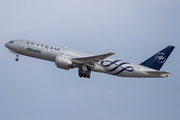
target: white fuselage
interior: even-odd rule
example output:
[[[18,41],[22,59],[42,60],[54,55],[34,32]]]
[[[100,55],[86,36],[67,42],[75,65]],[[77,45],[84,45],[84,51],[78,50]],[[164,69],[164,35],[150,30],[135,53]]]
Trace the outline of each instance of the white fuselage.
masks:
[[[60,55],[66,56],[70,58],[79,57],[84,57],[93,56],[92,54],[84,53],[85,52],[80,52],[64,48],[62,48],[55,46],[45,44],[37,42],[24,40],[18,40],[13,43],[14,44],[7,43],[6,46],[7,47],[11,50],[19,54],[21,54],[27,56],[33,57],[50,61],[55,62],[56,57]],[[110,74],[113,75],[124,77],[167,77],[167,74],[155,75],[149,74],[145,72],[148,71],[158,71],[141,65],[134,64],[121,60],[116,60],[109,58],[107,58],[99,62],[95,63],[95,67],[92,68],[92,71]]]

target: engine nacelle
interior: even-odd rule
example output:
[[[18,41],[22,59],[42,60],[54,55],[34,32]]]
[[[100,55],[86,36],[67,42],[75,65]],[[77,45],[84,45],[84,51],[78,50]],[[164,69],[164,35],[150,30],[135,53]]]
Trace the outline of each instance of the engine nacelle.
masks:
[[[69,70],[70,69],[72,65],[72,61],[70,60],[71,59],[65,56],[56,56],[55,63],[56,66],[57,64],[57,67],[62,69]]]

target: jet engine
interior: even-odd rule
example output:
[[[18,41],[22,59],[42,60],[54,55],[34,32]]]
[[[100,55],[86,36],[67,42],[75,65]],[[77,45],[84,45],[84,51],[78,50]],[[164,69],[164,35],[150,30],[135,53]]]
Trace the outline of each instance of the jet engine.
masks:
[[[63,69],[68,70],[71,68],[72,68],[73,62],[72,64],[71,58],[64,56],[56,56],[55,63],[55,65],[59,68]]]

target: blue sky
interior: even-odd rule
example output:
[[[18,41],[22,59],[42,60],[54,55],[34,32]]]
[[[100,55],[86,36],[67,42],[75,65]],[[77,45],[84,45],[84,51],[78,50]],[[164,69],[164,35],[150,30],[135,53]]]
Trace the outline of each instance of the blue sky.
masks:
[[[94,0],[72,0],[68,1],[62,0],[53,0],[49,1],[45,0],[29,0],[25,1],[21,0],[0,0],[0,44],[1,66],[0,71],[1,75],[0,84],[0,120],[37,120],[41,119],[46,120],[52,119],[57,120],[61,119],[66,120],[102,120],[100,119],[109,120],[161,120],[159,119],[167,120],[171,119],[176,120],[180,119],[179,110],[180,112],[180,98],[179,93],[180,91],[179,68],[180,28],[180,1],[176,0],[158,0],[154,1],[150,0]],[[125,78],[92,72],[90,79],[81,79],[77,74],[77,69],[67,71],[57,68],[54,63],[29,57],[21,56],[19,62],[15,62],[15,55],[11,54],[4,45],[8,41],[15,39],[25,39],[32,40],[77,50],[94,54],[101,54],[109,52],[116,52],[111,58],[122,59],[134,63],[140,63],[160,50],[169,45],[177,46],[165,64],[162,68],[163,71],[169,71],[173,74],[167,79],[145,78]]]

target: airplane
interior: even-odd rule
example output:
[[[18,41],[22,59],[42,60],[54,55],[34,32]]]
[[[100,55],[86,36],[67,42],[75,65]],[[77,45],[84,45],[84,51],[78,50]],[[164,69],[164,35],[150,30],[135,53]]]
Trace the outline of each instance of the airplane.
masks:
[[[170,72],[163,71],[159,71],[175,47],[170,45],[165,48],[143,62],[139,64],[135,64],[118,59],[119,60],[112,59],[108,57],[111,56],[116,53],[111,52],[99,55],[95,55],[91,54],[60,47],[46,44],[34,41],[28,40],[12,40],[8,42],[4,45],[9,49],[9,51],[16,55],[16,59],[14,60],[18,61],[19,59],[19,54],[31,57],[37,58],[54,62],[57,67],[62,69],[67,70],[75,68],[78,68],[78,73],[79,77],[90,78],[91,72],[91,71],[109,74],[112,75],[122,77],[130,77],[149,78],[166,78],[169,76]]]

